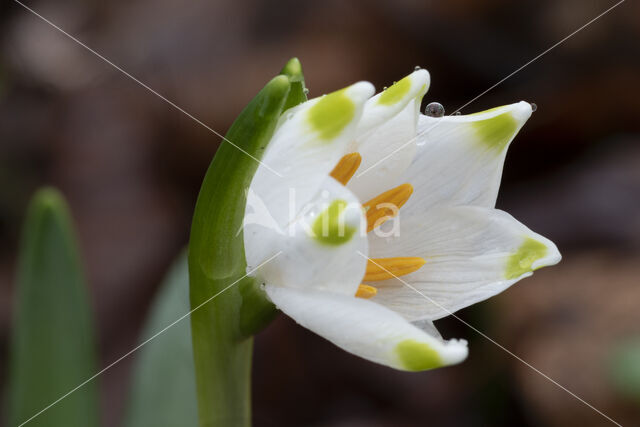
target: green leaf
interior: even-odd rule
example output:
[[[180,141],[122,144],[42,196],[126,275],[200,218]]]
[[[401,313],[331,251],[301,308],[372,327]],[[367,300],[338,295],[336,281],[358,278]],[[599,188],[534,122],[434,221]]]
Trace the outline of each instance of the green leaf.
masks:
[[[194,427],[198,426],[196,391],[190,323],[188,319],[182,319],[168,329],[163,330],[189,312],[189,291],[187,258],[185,252],[176,261],[165,279],[153,304],[142,334],[142,340],[146,340],[163,331],[140,350],[134,368],[133,381],[128,412],[125,425],[129,427]]]
[[[189,270],[192,336],[196,374],[199,420],[200,426],[250,426],[250,376],[253,339],[246,337],[266,324],[275,313],[275,309],[252,278],[244,278],[246,271],[246,263],[241,229],[246,202],[246,191],[257,168],[256,158],[260,159],[273,133],[290,91],[289,77],[279,76],[271,80],[241,113],[225,137],[239,147],[222,142],[205,176],[195,208],[189,244]]]
[[[621,394],[640,404],[640,336],[633,339],[629,339],[618,345],[613,352],[610,361],[610,365],[611,379],[614,386]]]
[[[87,298],[86,287],[68,209],[61,195],[55,189],[42,189],[35,195],[28,209],[19,259],[11,354],[9,400],[9,425],[15,426],[29,419],[96,373],[95,349],[90,305]],[[85,427],[98,425],[98,399],[96,382],[91,381],[33,419],[28,426],[46,426]]]

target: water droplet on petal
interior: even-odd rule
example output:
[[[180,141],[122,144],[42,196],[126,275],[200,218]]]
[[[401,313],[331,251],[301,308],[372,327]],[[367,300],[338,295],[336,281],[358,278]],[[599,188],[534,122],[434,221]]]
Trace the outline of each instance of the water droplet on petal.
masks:
[[[418,65],[417,64],[414,68],[414,71],[418,71],[418,70],[422,69],[422,67]]]
[[[538,104],[534,103],[529,104],[531,105],[532,112],[535,112],[537,109],[537,105]]]
[[[309,94],[309,90],[308,88],[304,88],[303,91],[304,94],[307,95]]]
[[[443,117],[445,114],[445,110],[441,103],[435,102],[433,102],[428,104],[425,108],[425,115],[431,117],[437,117],[435,118]]]
[[[461,112],[459,111],[457,111],[453,114],[456,116],[460,116],[461,114]]]
[[[383,87],[383,91],[387,90],[388,88],[389,87],[385,86]]]

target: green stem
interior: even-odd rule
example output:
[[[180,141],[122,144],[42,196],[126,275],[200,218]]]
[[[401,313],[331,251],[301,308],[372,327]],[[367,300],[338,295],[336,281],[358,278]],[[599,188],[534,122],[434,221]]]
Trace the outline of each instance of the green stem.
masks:
[[[199,420],[200,426],[250,426],[250,378],[253,341],[251,335],[266,325],[275,315],[276,310],[252,278],[246,276],[246,265],[241,227],[246,203],[246,193],[264,150],[272,136],[278,119],[290,100],[293,78],[283,70],[283,74],[271,80],[241,113],[228,132],[226,139],[235,145],[223,140],[205,176],[195,208],[189,247],[190,298],[192,310],[191,321],[197,389]],[[303,82],[299,72],[295,83]],[[296,90],[302,91],[303,83],[297,85]]]

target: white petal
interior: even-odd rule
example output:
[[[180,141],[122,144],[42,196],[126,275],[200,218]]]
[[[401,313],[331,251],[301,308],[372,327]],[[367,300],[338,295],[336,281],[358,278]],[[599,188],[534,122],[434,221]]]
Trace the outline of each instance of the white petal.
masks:
[[[417,97],[422,97],[428,89],[430,82],[430,76],[427,70],[419,69],[410,74],[387,89],[373,97],[366,102],[362,118],[358,125],[358,137],[361,141],[365,139],[371,131],[387,121],[399,113],[409,102]]]
[[[466,342],[456,340],[444,341],[421,330],[390,310],[371,301],[353,297],[318,291],[308,291],[267,285],[265,290],[275,305],[301,325],[320,335],[346,351],[376,363],[403,370],[420,371],[458,363],[464,360],[468,352]]]
[[[416,141],[418,118],[421,99],[428,89],[429,75],[426,70],[417,70],[385,91],[370,99],[365,105],[362,118],[358,126],[357,139],[348,151],[361,153],[362,163],[359,169],[349,183],[349,187],[362,201],[366,201],[395,186],[398,179],[411,163],[416,153]],[[391,103],[382,102],[388,94],[398,93],[398,87],[402,90],[402,96],[395,96],[395,102]]]
[[[355,138],[356,126],[360,119],[364,103],[373,93],[373,86],[367,82],[359,82],[342,90],[306,102],[284,114],[264,155],[263,160],[272,170],[259,166],[251,184],[251,191],[264,202],[273,218],[280,226],[284,226],[292,220],[292,215],[313,196],[344,153],[348,143]],[[289,205],[290,193],[294,193],[298,205],[292,209]],[[282,176],[276,175],[274,171]]]
[[[418,127],[418,152],[413,162],[401,180],[412,184],[416,191],[403,209],[407,212],[422,212],[440,204],[494,207],[498,191],[507,149],[514,137],[530,116],[532,111],[530,103],[520,102],[471,115],[436,118],[420,115]]]
[[[319,289],[354,296],[365,273],[366,261],[359,253],[368,253],[368,241],[366,235],[366,222],[362,207],[351,192],[332,178],[326,177],[322,188],[289,227],[281,233],[276,233],[261,225],[246,224],[244,234],[246,255],[248,267],[251,271],[277,253],[282,253],[256,271],[256,276],[264,282],[276,285],[283,286]]]
[[[370,236],[370,257],[417,256],[425,258],[427,262],[420,270],[403,277],[376,283],[378,293],[373,300],[401,313],[410,320],[427,319],[435,320],[501,292],[519,280],[532,274],[533,270],[558,263],[561,257],[555,245],[549,240],[533,232],[503,211],[478,207],[460,206],[439,208],[420,218],[401,217],[398,237],[388,240]],[[425,296],[420,295],[405,285],[403,281],[413,286]]]

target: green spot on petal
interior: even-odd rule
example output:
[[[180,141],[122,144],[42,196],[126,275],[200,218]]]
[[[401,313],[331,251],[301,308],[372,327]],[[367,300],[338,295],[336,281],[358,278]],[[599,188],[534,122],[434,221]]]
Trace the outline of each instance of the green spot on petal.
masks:
[[[437,368],[443,366],[443,364],[438,353],[427,344],[410,339],[401,341],[397,346],[395,350],[403,367],[410,371],[422,371]]]
[[[332,202],[328,208],[318,215],[312,226],[313,237],[322,244],[334,246],[341,245],[349,241],[356,231],[355,227],[344,224],[343,212],[347,206],[347,201],[339,199]]]
[[[495,107],[482,111],[469,114],[467,115],[470,116],[475,116],[491,112],[495,111],[499,109],[501,109],[505,106],[497,106],[499,107]]]
[[[548,248],[542,243],[531,238],[527,238],[523,244],[518,248],[517,252],[509,257],[506,266],[505,277],[508,279],[515,279],[528,272],[532,271],[532,266],[535,261],[546,256],[548,252]]]
[[[518,129],[518,123],[510,112],[507,112],[488,119],[472,122],[472,125],[475,129],[481,141],[490,148],[502,151],[510,141],[517,131]]]
[[[392,105],[400,102],[403,98],[409,91],[411,87],[411,80],[409,75],[396,83],[384,91],[380,96],[378,100],[378,104],[388,105]]]
[[[317,103],[310,108],[308,119],[314,129],[318,132],[321,139],[329,140],[334,138],[353,120],[355,113],[355,103],[346,95],[346,89],[342,89],[322,97]]]

